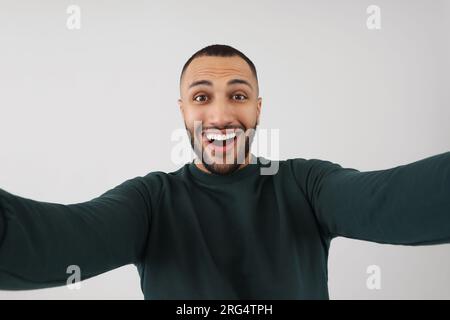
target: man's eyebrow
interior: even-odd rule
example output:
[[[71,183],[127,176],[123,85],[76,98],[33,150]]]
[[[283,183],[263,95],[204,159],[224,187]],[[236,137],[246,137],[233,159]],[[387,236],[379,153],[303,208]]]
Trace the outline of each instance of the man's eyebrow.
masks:
[[[195,86],[204,85],[212,86],[213,85],[211,81],[207,80],[197,80],[199,81],[195,81],[189,85],[189,89]]]
[[[253,88],[251,84],[246,80],[242,79],[233,79],[227,82],[228,85],[237,84],[244,84],[248,86],[253,90]]]
[[[243,84],[249,86],[253,91],[253,88],[251,84],[246,80],[242,79],[236,79],[238,78],[234,79],[233,79],[227,82],[227,85],[239,84]],[[197,80],[199,81],[195,81],[189,85],[189,89],[195,86],[196,86],[202,85],[213,86],[212,82],[208,80]]]

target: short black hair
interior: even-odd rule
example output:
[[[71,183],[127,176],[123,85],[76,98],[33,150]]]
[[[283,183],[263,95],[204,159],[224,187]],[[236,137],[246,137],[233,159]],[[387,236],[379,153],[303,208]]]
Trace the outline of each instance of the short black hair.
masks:
[[[238,50],[228,45],[217,44],[213,44],[205,47],[199,50],[190,57],[184,65],[180,77],[180,84],[183,75],[185,71],[190,64],[194,59],[199,57],[206,56],[227,57],[238,56],[245,60],[249,66],[251,70],[257,81],[258,81],[257,73],[256,68],[254,64],[245,54]]]

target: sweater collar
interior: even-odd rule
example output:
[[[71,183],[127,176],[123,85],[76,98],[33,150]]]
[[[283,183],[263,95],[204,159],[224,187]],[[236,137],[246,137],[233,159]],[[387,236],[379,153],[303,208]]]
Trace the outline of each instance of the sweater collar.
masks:
[[[256,175],[260,174],[259,170],[261,165],[261,157],[257,157],[252,154],[251,156],[253,160],[252,162],[228,175],[220,175],[212,173],[208,173],[203,171],[197,167],[193,160],[191,163],[187,164],[189,171],[194,178],[205,183],[210,184],[215,184],[230,183],[239,181],[249,176]]]

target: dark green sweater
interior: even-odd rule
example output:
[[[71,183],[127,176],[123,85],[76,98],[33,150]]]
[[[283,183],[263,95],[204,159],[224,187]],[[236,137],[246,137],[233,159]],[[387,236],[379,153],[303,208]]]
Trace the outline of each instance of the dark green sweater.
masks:
[[[81,278],[85,279],[127,264],[136,264],[141,278],[141,286],[146,299],[328,299],[327,278],[327,260],[330,241],[338,236],[391,244],[424,245],[450,242],[450,151],[408,164],[384,170],[362,172],[327,161],[301,158],[279,161],[279,171],[274,175],[260,175],[261,163],[249,165],[226,177],[203,173],[191,162],[173,173],[155,172],[128,180],[90,201],[67,205],[37,201],[17,196],[0,189],[0,289],[12,290],[42,288],[66,284],[68,265],[78,265],[81,269]]]

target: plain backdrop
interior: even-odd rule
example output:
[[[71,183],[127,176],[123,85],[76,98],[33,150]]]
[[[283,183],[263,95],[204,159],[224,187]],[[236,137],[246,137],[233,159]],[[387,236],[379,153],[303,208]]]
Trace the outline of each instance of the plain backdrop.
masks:
[[[198,49],[215,43],[232,45],[249,56],[257,66],[263,103],[260,128],[280,130],[279,158],[315,158],[328,160],[363,171],[386,169],[450,150],[450,0],[388,0],[234,1],[186,1],[0,0],[0,187],[15,194],[37,200],[69,204],[91,199],[129,178],[155,171],[174,171],[181,166],[171,161],[171,132],[184,127],[177,103],[179,74],[185,61]],[[329,262],[329,290],[331,299],[450,299],[450,245],[419,247],[385,245],[341,238],[331,243]],[[0,299],[142,299],[136,267],[128,265],[83,282],[80,290],[70,290],[66,287],[18,292],[0,291]],[[381,10],[381,30],[369,30],[366,25],[368,5],[378,5]],[[366,285],[368,265],[381,267],[381,290],[369,290]],[[67,30],[68,5],[78,5],[81,9],[81,30]]]

